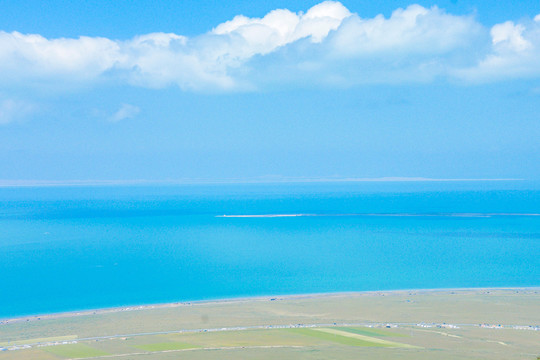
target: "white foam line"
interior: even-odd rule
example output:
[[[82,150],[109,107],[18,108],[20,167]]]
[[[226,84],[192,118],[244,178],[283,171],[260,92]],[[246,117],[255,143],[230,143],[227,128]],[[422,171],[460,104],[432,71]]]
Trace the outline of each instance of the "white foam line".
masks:
[[[524,217],[529,216],[535,217],[540,215],[539,213],[439,213],[422,214],[410,213],[369,213],[363,214],[359,213],[345,214],[316,214],[301,213],[297,214],[251,214],[229,215],[218,215],[214,217],[227,218],[270,218],[293,217],[349,217],[353,216],[360,217],[364,216],[377,217],[481,217],[504,216]]]

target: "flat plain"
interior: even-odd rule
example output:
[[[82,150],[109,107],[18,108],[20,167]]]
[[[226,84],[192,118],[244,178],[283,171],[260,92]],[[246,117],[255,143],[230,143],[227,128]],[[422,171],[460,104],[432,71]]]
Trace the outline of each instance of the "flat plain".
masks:
[[[536,359],[540,354],[540,289],[536,288],[518,289],[481,289],[386,291],[358,293],[287,296],[136,306],[0,320],[0,359],[179,359],[463,359]]]

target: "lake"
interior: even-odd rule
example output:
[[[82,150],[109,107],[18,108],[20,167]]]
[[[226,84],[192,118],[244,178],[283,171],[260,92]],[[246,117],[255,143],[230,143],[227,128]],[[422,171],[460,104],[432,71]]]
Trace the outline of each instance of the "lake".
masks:
[[[540,285],[540,189],[539,183],[523,181],[471,182],[391,182],[185,185],[137,186],[77,186],[0,188],[0,318],[26,315],[129,305],[266,295],[399,289],[483,287],[519,287]],[[278,217],[222,217],[226,215],[266,215],[271,214],[308,214],[312,216]]]

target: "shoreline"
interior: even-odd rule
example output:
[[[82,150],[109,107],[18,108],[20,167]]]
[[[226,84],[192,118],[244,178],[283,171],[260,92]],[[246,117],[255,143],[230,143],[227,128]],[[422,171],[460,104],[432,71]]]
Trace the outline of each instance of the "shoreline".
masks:
[[[100,315],[123,312],[194,306],[200,306],[222,304],[235,304],[249,302],[282,301],[285,300],[308,299],[362,296],[376,296],[399,295],[413,292],[417,294],[449,293],[451,295],[457,295],[456,292],[463,294],[472,293],[485,293],[507,291],[528,291],[540,292],[540,285],[536,286],[520,287],[490,287],[448,288],[418,289],[371,290],[363,291],[337,292],[314,293],[281,295],[268,295],[224,298],[209,300],[198,300],[132,305],[79,310],[61,312],[27,315],[12,317],[0,318],[0,326],[18,323],[27,322],[84,316]]]

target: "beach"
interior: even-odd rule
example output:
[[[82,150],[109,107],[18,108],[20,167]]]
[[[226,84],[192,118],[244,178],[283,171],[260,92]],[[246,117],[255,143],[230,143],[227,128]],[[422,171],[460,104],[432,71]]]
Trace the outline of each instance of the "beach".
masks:
[[[314,350],[322,356],[336,353],[335,359],[369,358],[375,354],[379,356],[398,356],[405,359],[428,359],[436,349],[439,358],[488,359],[529,359],[540,353],[540,288],[484,288],[479,289],[411,290],[279,296],[160,304],[43,315],[2,320],[0,324],[0,346],[6,350],[0,352],[0,359],[42,359],[107,358],[111,357],[165,359],[182,351],[182,358],[229,358],[248,356],[260,358],[273,358],[278,353],[288,358],[300,358],[311,359]]]

